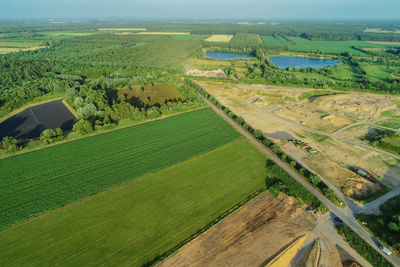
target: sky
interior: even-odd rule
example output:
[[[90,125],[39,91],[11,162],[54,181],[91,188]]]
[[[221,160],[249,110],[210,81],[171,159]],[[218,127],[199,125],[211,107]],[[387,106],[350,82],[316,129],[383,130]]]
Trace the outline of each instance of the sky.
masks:
[[[0,0],[0,20],[21,19],[56,18],[111,18],[166,19],[261,19],[265,20],[274,19],[335,19],[339,20],[376,19],[400,19],[400,0],[270,0],[142,0]]]

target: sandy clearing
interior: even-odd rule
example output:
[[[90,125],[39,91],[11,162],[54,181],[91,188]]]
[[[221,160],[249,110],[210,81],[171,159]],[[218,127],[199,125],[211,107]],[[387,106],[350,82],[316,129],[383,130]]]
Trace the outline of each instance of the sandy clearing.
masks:
[[[47,46],[31,46],[33,47],[23,48],[0,48],[0,54],[5,54],[14,52],[25,51],[31,51],[36,50],[41,48],[45,48]]]
[[[297,95],[314,89],[292,88],[254,84],[235,84],[210,81],[196,81],[217,98],[223,105],[227,106],[236,114],[243,117],[249,124],[265,133],[275,133],[281,131],[287,132],[309,143],[311,147],[316,148],[319,152],[313,160],[318,163],[320,160],[328,164],[324,171],[320,170],[322,176],[328,179],[344,193],[359,195],[367,195],[376,191],[376,186],[367,182],[361,177],[357,179],[349,173],[344,171],[347,165],[353,165],[366,169],[384,177],[384,182],[395,186],[400,184],[400,163],[396,160],[388,156],[369,149],[329,138],[323,141],[319,141],[323,136],[305,130],[296,125],[273,115],[268,111],[274,108],[294,103],[283,99],[284,98],[262,96],[262,101],[252,102],[255,98],[260,97],[259,93],[270,93],[275,90],[279,92],[288,92],[293,94],[291,98],[296,98]],[[374,109],[369,109],[365,112],[359,114],[364,118],[371,116],[376,117],[378,113],[389,105],[393,106],[393,104],[387,96],[377,95],[378,106],[378,112]],[[305,151],[296,148],[288,154],[301,161],[302,157],[310,156],[309,154],[301,155]],[[336,96],[334,103],[339,107],[342,98],[347,101],[353,97],[348,95],[343,95],[343,97]],[[374,97],[370,93],[362,96],[358,99],[370,99]],[[275,141],[285,145],[285,141],[275,139]],[[359,107],[357,103],[353,103],[355,107]],[[357,102],[357,97],[355,100],[350,102]],[[331,168],[334,172],[330,173]]]
[[[208,71],[199,70],[195,68],[190,70],[185,74],[193,76],[209,77],[224,78],[228,77],[227,76],[224,72],[224,71],[220,69],[216,70]]]
[[[352,121],[335,115],[328,115],[326,116],[316,117],[303,121],[302,124],[303,125],[312,129],[318,130],[323,132],[326,133],[332,133],[338,130],[339,129],[344,127],[353,123]]]
[[[215,34],[205,39],[205,41],[216,42],[229,42],[233,37],[233,35],[223,35]]]

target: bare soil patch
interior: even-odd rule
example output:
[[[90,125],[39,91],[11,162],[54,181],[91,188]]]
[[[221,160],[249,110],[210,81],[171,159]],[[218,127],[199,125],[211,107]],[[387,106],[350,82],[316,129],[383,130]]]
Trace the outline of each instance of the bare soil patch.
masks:
[[[233,37],[233,35],[223,35],[215,34],[205,39],[206,41],[215,42],[229,42]]]
[[[339,129],[344,127],[353,123],[352,121],[335,115],[329,115],[325,116],[315,117],[313,118],[302,122],[302,126],[303,125],[312,129],[318,130],[327,133],[332,133]]]
[[[216,70],[208,71],[199,70],[195,68],[190,70],[185,74],[193,76],[209,77],[222,78],[226,78],[227,76],[224,71],[220,69]]]
[[[400,42],[391,42],[377,41],[368,41],[369,43],[376,44],[383,44],[396,45],[400,45]]]
[[[27,51],[31,51],[36,50],[41,48],[45,48],[45,46],[30,46],[32,47],[24,48],[15,48],[17,47],[9,48],[0,48],[0,54],[5,54],[14,52]]]
[[[323,109],[331,111],[336,113],[341,114],[354,119],[372,121],[378,118],[382,112],[392,109],[396,108],[389,96],[378,95],[372,94],[363,94],[343,95],[337,94],[339,95],[334,95],[322,96],[317,98],[310,103]]]
[[[186,245],[174,255],[162,262],[159,266],[255,266],[266,265],[276,257],[286,248],[290,246],[295,240],[311,232],[317,222],[315,216],[298,207],[295,199],[281,194],[277,199],[266,193],[262,195],[255,200],[239,210],[238,212],[223,221],[202,235]]]
[[[298,104],[300,105],[295,105],[283,108],[276,109],[273,113],[279,116],[290,120],[293,121],[303,120],[307,118],[312,116],[313,117],[317,116],[317,117],[321,116],[324,112],[321,112],[316,109]]]
[[[254,84],[235,84],[212,81],[196,81],[202,86],[215,96],[223,105],[227,106],[236,114],[242,117],[254,127],[266,133],[286,132],[292,135],[296,138],[301,139],[308,143],[311,147],[316,148],[319,152],[316,157],[322,155],[331,162],[327,166],[327,170],[332,163],[337,174],[340,174],[329,179],[329,170],[322,173],[328,172],[327,178],[340,189],[344,186],[343,190],[354,190],[354,192],[349,191],[349,193],[364,195],[375,192],[374,186],[369,187],[369,183],[365,183],[361,180],[354,180],[354,176],[343,176],[342,171],[348,165],[358,166],[382,176],[384,183],[395,186],[400,185],[400,162],[386,155],[369,149],[330,138],[326,139],[323,135],[319,135],[305,130],[297,125],[273,115],[270,111],[277,107],[284,107],[289,104],[293,104],[292,100],[280,97],[270,96],[272,94],[286,94],[294,98],[306,92],[315,91],[315,89],[282,87],[277,86]],[[376,95],[376,99],[383,102],[385,107],[389,108],[397,107],[392,101],[392,96],[388,97],[383,95]],[[345,101],[355,102],[352,95],[344,95]],[[311,156],[306,152],[298,148],[297,150],[305,155],[303,156]],[[296,159],[301,160],[303,155],[293,154]],[[375,95],[371,94],[366,94],[368,99],[374,99]],[[341,95],[333,96],[322,96],[316,99],[331,97],[336,97]],[[279,137],[273,140],[280,143]],[[319,164],[319,168],[324,168],[323,164]],[[345,182],[349,178],[351,182]],[[318,158],[314,161],[318,162]]]

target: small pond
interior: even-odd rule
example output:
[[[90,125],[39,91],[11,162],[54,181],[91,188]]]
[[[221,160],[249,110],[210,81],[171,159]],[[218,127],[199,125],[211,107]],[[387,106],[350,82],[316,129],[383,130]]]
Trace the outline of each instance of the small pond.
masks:
[[[276,66],[282,69],[286,69],[284,68],[289,67],[295,68],[293,67],[305,68],[309,67],[317,69],[325,66],[329,66],[340,65],[344,62],[340,62],[329,59],[319,59],[303,57],[298,57],[280,56],[276,56],[274,57],[269,57],[269,58],[274,64]]]
[[[206,52],[206,55],[207,57],[219,60],[233,60],[238,59],[251,60],[251,57],[245,54],[236,53],[226,52]]]

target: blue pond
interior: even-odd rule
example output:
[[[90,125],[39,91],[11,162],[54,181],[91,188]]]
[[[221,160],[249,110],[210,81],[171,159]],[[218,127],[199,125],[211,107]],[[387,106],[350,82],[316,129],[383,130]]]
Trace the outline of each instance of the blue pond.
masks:
[[[206,56],[212,58],[219,60],[232,60],[237,59],[252,60],[250,59],[252,58],[245,54],[234,53],[226,52],[206,52]]]
[[[340,62],[329,59],[319,59],[303,57],[293,57],[281,56],[277,56],[275,57],[269,57],[269,58],[274,64],[276,66],[282,69],[284,69],[287,67],[293,67],[305,68],[309,67],[314,68],[320,68],[324,66],[329,66],[340,65],[344,62]]]

